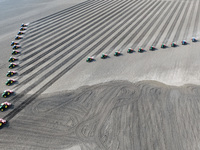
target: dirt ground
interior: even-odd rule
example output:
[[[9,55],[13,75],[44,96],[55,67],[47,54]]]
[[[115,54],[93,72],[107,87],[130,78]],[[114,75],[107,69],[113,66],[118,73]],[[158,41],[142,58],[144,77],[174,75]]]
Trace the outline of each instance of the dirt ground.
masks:
[[[11,120],[7,126],[0,130],[1,147],[5,147],[5,149],[41,149],[98,150],[128,150],[132,149],[165,150],[174,150],[178,149],[187,150],[196,150],[200,148],[199,142],[200,138],[199,134],[200,114],[200,103],[199,101],[200,87],[195,85],[187,85],[179,87],[165,85],[155,81],[143,81],[135,83],[124,81],[114,81],[108,83],[91,86],[82,87],[74,91],[54,93],[40,96],[24,109],[17,116]]]
[[[54,0],[48,1],[44,0],[30,1],[21,0],[17,2],[13,0],[0,0],[0,37],[1,52],[0,59],[0,91],[10,88],[16,92],[6,100],[14,104],[10,109],[0,113],[0,117],[5,119],[9,122],[0,129],[0,149],[34,149],[101,150],[184,150],[200,150],[199,139],[199,126],[200,120],[199,116],[200,54],[199,48],[200,42],[192,42],[190,38],[195,37],[200,40],[200,0],[170,1],[159,0],[141,1],[126,0],[122,1],[118,0],[103,1],[101,0],[89,1],[80,0],[74,1]],[[29,23],[28,29],[20,42],[20,54],[16,55],[18,67],[13,69],[19,73],[14,77],[18,82],[9,87],[5,85],[9,62],[7,61],[11,55],[12,49],[10,42],[14,40],[22,22]],[[89,63],[85,61],[89,56],[93,56],[95,60]],[[107,59],[101,59],[101,53],[109,54]],[[134,48],[134,53],[127,53],[127,48]],[[122,52],[119,57],[114,56],[115,51]],[[171,47],[171,42],[177,42],[177,47]],[[162,43],[168,45],[164,50],[160,47]],[[182,45],[181,40],[186,40],[188,45]],[[149,51],[149,46],[155,46],[155,50]],[[139,47],[145,50],[141,53],[137,52]],[[5,101],[1,96],[0,101]]]

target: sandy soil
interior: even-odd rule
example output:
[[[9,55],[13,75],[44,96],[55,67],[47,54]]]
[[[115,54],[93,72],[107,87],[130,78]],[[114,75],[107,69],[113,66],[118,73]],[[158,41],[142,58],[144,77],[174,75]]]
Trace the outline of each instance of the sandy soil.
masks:
[[[200,106],[199,99],[200,87],[193,85],[187,85],[179,87],[169,86],[154,81],[142,81],[134,84],[129,82],[121,81],[115,81],[88,87],[83,87],[71,92],[62,92],[44,95],[35,100],[13,119],[0,132],[1,147],[8,149],[30,149],[48,149],[91,150],[129,150],[133,149],[148,150],[174,150],[178,149],[187,150],[196,150],[200,148],[199,142],[200,138],[199,131],[200,117]]]
[[[1,47],[0,52],[1,52],[0,59],[0,70],[1,68],[0,76],[1,80],[0,81],[0,90],[3,91],[8,87],[4,86],[7,79],[6,74],[8,70],[8,64],[9,66],[8,60],[11,55],[12,50],[10,46],[11,41],[14,41],[14,39],[19,30],[21,23],[27,23],[32,22],[52,14],[57,13],[57,12],[68,8],[75,5],[76,4],[85,1],[83,0],[72,0],[74,1],[68,0],[29,0],[28,2],[25,0],[18,0],[17,2],[14,0],[0,0],[0,29],[1,27],[0,34],[0,43]]]
[[[44,0],[28,2],[21,0],[16,4],[14,0],[4,1],[0,0],[0,17],[1,21],[0,42],[1,48],[0,64],[1,92],[9,87],[5,86],[7,68],[9,64],[7,61],[11,54],[10,43],[14,38],[22,22],[30,22],[29,27],[20,43],[22,47],[21,54],[17,56],[19,66],[15,69],[19,74],[13,77],[19,81],[10,88],[15,90],[15,95],[6,100],[15,105],[5,112],[0,113],[0,117],[7,119],[9,123],[1,129],[1,141],[0,145],[6,149],[45,149],[94,150],[120,150],[129,149],[166,150],[189,149],[193,150],[200,149],[199,142],[199,94],[200,74],[199,50],[200,42],[191,42],[191,36],[200,37],[200,1],[196,0],[188,1],[109,1],[70,1],[56,0],[48,1]],[[95,61],[89,63],[85,62],[88,56],[94,56]],[[130,55],[126,52],[129,46],[136,51]],[[121,51],[122,55],[118,57],[113,56],[115,50]],[[109,58],[101,60],[101,53],[109,54]],[[177,43],[177,47],[173,48],[169,45],[173,41]],[[188,40],[188,45],[181,45],[181,40]],[[138,47],[144,48],[146,52],[138,53]],[[168,45],[166,49],[159,48],[162,43]],[[149,47],[153,45],[157,49],[149,52]]]
[[[179,2],[161,1],[153,1],[149,2],[145,1],[128,1],[124,2],[112,1],[93,1],[78,9],[69,12],[63,13],[31,23],[28,31],[22,43],[22,52],[20,56],[20,68],[17,69],[20,75],[19,80],[20,84],[13,88],[19,93],[30,86],[31,84],[36,83],[27,93],[32,94],[50,82],[51,84],[42,92],[49,93],[62,90],[72,90],[84,85],[92,85],[113,80],[127,80],[134,82],[145,80],[156,80],[171,85],[183,85],[188,83],[199,84],[199,48],[199,42],[193,44],[190,40],[194,33],[198,39],[199,33],[199,21],[197,15],[199,3],[196,1],[183,1]],[[95,56],[96,61],[92,63],[85,62],[88,56]],[[105,53],[109,54],[110,58],[105,60],[100,59],[101,53]],[[121,51],[123,56],[118,58],[113,56],[115,50]],[[126,52],[129,47],[134,48],[136,52],[130,55]],[[175,48],[171,48],[170,44],[173,40],[179,45]],[[159,50],[151,51],[147,50],[152,44]],[[141,46],[147,51],[143,53],[138,53],[137,50]],[[187,40],[189,44],[185,46],[180,44],[183,39]],[[164,49],[160,48],[161,43],[164,43],[170,47]],[[142,10],[141,8],[146,9],[145,13],[141,14]],[[63,86],[63,80],[64,82],[67,86]],[[194,13],[190,13],[193,9]]]

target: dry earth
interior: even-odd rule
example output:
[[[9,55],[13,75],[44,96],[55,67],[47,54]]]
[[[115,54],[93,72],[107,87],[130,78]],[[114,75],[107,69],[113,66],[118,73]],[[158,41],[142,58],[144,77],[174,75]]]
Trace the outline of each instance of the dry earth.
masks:
[[[14,106],[10,109],[1,113],[0,117],[7,119],[9,123],[0,130],[1,137],[0,144],[2,149],[38,149],[103,150],[132,150],[136,149],[147,150],[196,150],[200,149],[199,140],[199,93],[200,75],[199,42],[194,43],[190,40],[193,35],[199,39],[200,33],[200,0],[182,1],[147,0],[139,1],[126,0],[92,1],[64,1],[60,0],[50,1],[31,1],[28,5],[26,1],[20,0],[16,7],[10,7],[14,0],[4,1],[0,0],[0,18],[4,21],[0,22],[1,32],[1,39],[0,43],[2,46],[0,60],[1,77],[0,90],[7,88],[5,85],[7,68],[9,63],[7,61],[11,52],[10,42],[14,39],[21,22],[30,22],[29,27],[20,43],[22,47],[20,50],[21,54],[17,56],[19,65],[16,69],[18,75],[14,77],[19,82],[9,88],[16,90],[14,95],[7,99]],[[88,56],[94,56],[96,61],[89,63],[84,62]],[[100,59],[101,53],[107,53],[110,57],[104,60]],[[112,55],[117,50],[123,54],[117,58]],[[129,47],[136,50],[131,55],[126,52]],[[170,43],[174,41],[179,45],[175,48],[171,48]],[[148,47],[152,45],[156,47],[156,51],[149,51]],[[138,53],[137,50],[140,46],[146,50],[142,53]],[[180,45],[183,39],[188,41],[188,45]],[[162,43],[169,46],[165,49],[159,48]],[[18,10],[21,5],[21,12]]]
[[[34,101],[24,109],[14,118],[0,132],[1,147],[5,147],[5,149],[51,149],[88,150],[161,150],[189,150],[196,150],[200,149],[199,141],[200,139],[199,131],[200,119],[200,101],[199,97],[200,91],[200,87],[193,85],[187,85],[179,87],[168,86],[158,82],[152,81],[142,81],[134,84],[129,82],[121,81],[117,81],[88,87],[83,87],[71,92],[62,92],[44,95]]]

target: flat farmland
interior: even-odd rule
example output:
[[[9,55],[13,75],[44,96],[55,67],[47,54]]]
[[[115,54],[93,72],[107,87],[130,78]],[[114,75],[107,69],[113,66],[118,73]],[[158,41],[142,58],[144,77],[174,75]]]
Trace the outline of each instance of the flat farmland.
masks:
[[[164,149],[168,150],[185,149],[200,149],[198,144],[199,138],[199,104],[200,58],[199,44],[200,30],[200,0],[183,1],[145,0],[140,1],[128,0],[111,0],[107,1],[97,0],[88,0],[66,5],[64,10],[64,5],[47,10],[52,13],[41,17],[36,13],[30,20],[22,40],[19,40],[21,47],[17,56],[19,66],[13,70],[19,73],[14,77],[18,82],[10,87],[16,94],[6,99],[15,106],[0,114],[0,117],[4,118],[9,122],[0,132],[5,136],[1,138],[2,146],[6,149],[14,147],[18,149],[63,149],[78,150],[107,149],[111,150],[134,149]],[[5,76],[9,63],[2,62],[2,83],[1,90],[8,88],[3,82],[9,79]],[[2,59],[8,59],[12,51],[9,43],[1,41],[4,48],[10,50],[10,54],[6,52]],[[11,39],[12,30],[7,34],[1,34],[7,39],[14,40],[15,34]],[[91,56],[95,59],[91,62],[86,62],[86,59]],[[102,53],[106,54],[110,57],[101,60]],[[127,53],[128,48],[134,49],[134,53]],[[121,52],[121,56],[114,56],[115,51]],[[181,40],[186,40],[188,44],[182,45]],[[177,43],[177,47],[170,47],[173,42]],[[196,38],[198,42],[191,42],[192,37]],[[145,49],[142,53],[137,52],[139,48]],[[155,50],[149,50],[150,46],[155,46]],[[165,44],[167,48],[161,48],[161,44]],[[4,29],[12,28],[8,26]],[[8,142],[14,143],[8,145]]]

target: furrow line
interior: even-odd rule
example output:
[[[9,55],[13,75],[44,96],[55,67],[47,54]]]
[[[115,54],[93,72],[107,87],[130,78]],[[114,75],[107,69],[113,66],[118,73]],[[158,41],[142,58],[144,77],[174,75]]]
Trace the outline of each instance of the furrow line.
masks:
[[[103,19],[102,18],[107,19],[105,18],[107,17],[101,16],[101,18],[98,18],[99,19],[87,27],[85,27],[85,28],[74,35],[65,40],[60,43],[56,45],[52,48],[42,54],[35,59],[31,61],[26,64],[24,64],[24,66],[28,66],[27,65],[32,63],[39,59],[40,57],[41,59],[43,55],[44,56],[50,52],[55,50],[57,48],[61,46],[67,42],[75,37],[80,35],[83,32],[91,27],[93,27],[93,30],[94,28],[95,30],[94,25],[96,25],[95,27],[97,28],[98,27],[101,22],[104,22],[102,23],[106,23],[101,20]],[[22,59],[22,61],[24,61],[30,58],[38,53],[40,53],[41,49],[46,49],[51,45],[46,45],[48,46],[42,47],[42,48],[31,55],[28,56]],[[118,9],[118,11],[115,11],[115,10],[114,8],[112,12],[116,12],[114,14],[111,14],[111,13],[108,15],[106,16],[109,17],[107,20],[111,19],[111,18],[112,17],[116,14],[120,12],[120,10],[125,6],[126,6],[127,3],[123,4],[125,5],[120,6],[121,9]],[[65,37],[67,36],[65,35],[52,43],[53,46],[53,44],[58,42]],[[24,67],[22,66],[18,69],[22,70]],[[108,16],[110,15],[112,16],[110,17]],[[117,10],[117,8],[116,6],[116,10]],[[65,48],[67,48],[66,45]],[[98,21],[102,21],[100,22]],[[68,45],[69,47],[69,44]]]
[[[5,117],[8,121],[14,117],[16,115],[24,108],[29,104],[44,91],[51,85],[56,81],[62,76],[66,73],[77,64],[88,54],[92,51],[93,51],[96,46],[97,46],[105,40],[106,40],[108,35],[105,37],[91,48],[85,53],[82,55],[77,59],[70,65],[68,66],[51,80],[41,88],[34,94],[27,99],[23,102],[22,103],[21,105],[5,116]],[[35,83],[34,85],[35,87],[37,83]],[[47,76],[46,74],[44,77],[46,78],[45,76]],[[53,68],[56,69],[57,71],[57,68]]]
[[[108,4],[111,2],[107,3],[103,2],[102,3],[97,3],[100,4],[95,6],[91,6],[92,8],[88,7],[83,9],[86,9],[85,13],[81,12],[74,16],[68,18],[67,16],[62,17],[64,18],[59,18],[60,21],[57,20],[53,22],[49,21],[49,22],[44,25],[46,26],[40,26],[40,28],[34,27],[35,30],[34,31],[30,31],[28,30],[26,37],[23,41],[32,42],[37,39],[42,37],[47,31],[49,29],[48,33],[49,32],[54,31],[60,29],[57,27],[62,27],[62,29],[66,29],[65,25],[66,26],[68,27],[72,25],[79,24],[75,21],[81,22],[80,21],[86,18],[82,18],[85,16],[90,17],[86,15],[88,14],[93,15],[94,12],[97,13],[97,10],[101,10],[101,6],[107,6],[104,4]],[[34,34],[31,34],[32,33]]]
[[[199,22],[199,18],[200,8],[200,0],[199,0],[197,12],[195,22],[193,31],[193,35],[191,36],[196,37],[197,35],[198,29],[199,25],[198,27]]]
[[[114,38],[113,38],[107,42],[108,44],[108,42],[111,43],[116,38],[120,36],[119,35],[125,31],[132,23],[131,21],[130,23],[129,23],[121,30],[114,36]],[[138,22],[134,24],[131,29],[132,29],[132,30],[138,26],[141,22],[143,19],[147,17],[151,10],[149,10],[149,11],[145,13],[143,17],[137,21]],[[111,49],[107,51],[106,54],[110,54],[113,50],[119,43],[120,42],[125,38],[121,38],[110,48]],[[98,55],[103,49],[99,49],[98,51],[94,53],[94,55]],[[152,7],[148,7],[144,10],[147,10],[154,6],[151,6],[157,1],[153,1],[150,6]],[[132,20],[136,21],[141,15],[142,14],[139,14]],[[159,4],[161,2],[157,3],[156,2],[155,6]],[[128,32],[130,33],[131,30]]]
[[[150,20],[156,13],[156,12],[160,11],[159,12],[157,15],[151,22],[147,27],[142,33],[139,37],[134,43],[132,46],[132,48],[135,48],[141,40],[143,37],[144,39],[144,37],[153,25],[154,23],[155,25],[155,22],[160,16],[162,14],[168,3],[165,2],[167,1],[163,1],[158,7],[159,8],[155,9],[149,17],[149,18],[145,20],[145,21],[136,31],[129,39],[129,40],[126,41],[122,47],[123,50],[127,45],[129,43],[130,43],[133,38],[137,36],[137,35]],[[162,6],[161,8],[160,5],[163,6],[165,7],[162,10]],[[166,4],[166,5],[163,4],[167,3]]]
[[[52,84],[65,73],[67,72],[77,64],[78,64],[80,60],[81,60],[85,57],[91,52],[96,48],[94,47],[96,47],[102,43],[115,32],[116,32],[116,29],[120,27],[123,23],[122,23],[114,29],[106,36],[89,49],[86,53],[82,54],[81,56],[68,66],[67,67],[67,68],[62,71],[61,70],[61,75],[60,73],[54,77],[51,81],[46,84],[40,89],[43,89],[38,91],[33,95],[38,96],[37,94],[41,92],[50,86],[48,85],[51,84]],[[42,77],[36,82],[30,86],[20,94],[19,94],[12,99],[12,101],[16,101],[23,97],[24,95],[40,83],[41,83],[41,81],[45,80],[49,74],[54,73],[56,71],[65,64],[71,59],[79,53],[79,51],[84,51],[82,50],[86,48],[97,39],[93,39],[90,43],[86,44],[85,46],[81,48],[70,57],[68,58],[64,61],[55,67],[50,71]],[[101,34],[98,38],[102,36],[113,27],[110,27],[102,33]],[[30,102],[30,99],[26,100],[26,101]],[[137,8],[140,10],[140,7]],[[133,10],[132,13],[134,13]],[[19,110],[21,110],[20,107]],[[23,106],[22,104],[21,106]],[[129,5],[130,7],[130,4]]]
[[[166,21],[164,25],[159,33],[156,38],[152,45],[156,46],[158,43],[158,42],[166,29],[172,17],[176,11],[179,5],[179,2],[175,2],[177,3],[175,7]]]
[[[86,1],[81,3],[80,3],[71,7],[60,11],[53,14],[47,16],[43,18],[37,20],[30,23],[32,27],[37,27],[38,23],[42,23],[41,24],[45,21],[49,21],[47,20],[52,19],[55,17],[59,17],[57,16],[67,13],[71,13],[71,11],[75,10],[79,10],[76,12],[82,11],[79,9],[83,7],[84,9],[88,4],[89,6],[93,4],[91,1]]]
[[[188,34],[190,26],[191,26],[191,22],[193,17],[194,11],[196,4],[197,1],[192,1],[193,3],[189,17],[189,19],[184,33],[183,38],[183,39],[187,39]],[[191,3],[191,2],[190,1],[190,3]]]
[[[158,3],[154,6],[153,7],[154,11],[152,13],[152,10],[149,10],[143,18],[140,18],[142,19],[138,21],[138,24],[142,22],[142,20],[143,20],[145,19],[145,21],[146,22],[143,22],[140,26],[134,33],[135,34],[132,34],[130,38],[124,43],[120,51],[123,51],[123,48],[128,44],[126,43],[130,43],[133,38],[136,37],[139,32],[141,32],[141,31],[150,20],[155,14],[153,13],[156,13],[160,8],[160,6],[165,3],[165,1],[161,3],[161,1],[159,1],[159,3]],[[135,29],[135,28],[137,25],[137,23],[135,24],[136,26],[134,26],[131,28],[130,29],[126,34],[124,34],[120,40],[119,38],[119,41],[115,43],[114,47],[113,45],[113,50],[118,44],[119,46],[119,42],[120,44],[122,40],[126,38],[131,31]],[[144,18],[148,17],[146,16],[150,15],[147,19]],[[154,8],[159,7],[156,9]],[[159,5],[157,4],[161,4]]]
[[[118,32],[117,33],[114,37],[113,37],[105,44],[100,48],[99,49],[98,51],[93,54],[93,55],[97,55],[103,51],[109,44],[110,46],[110,43],[114,41],[121,33],[124,33],[122,32],[126,30],[124,29],[126,29],[128,25],[126,26]],[[148,4],[150,5],[145,5],[147,6],[143,9],[147,10],[151,8],[152,7],[148,7],[150,6],[154,7],[152,5],[156,2],[158,2],[154,5],[157,5],[161,2],[159,1],[160,2],[154,1],[150,3]],[[124,24],[124,22],[129,21],[127,20],[121,23]],[[143,16],[146,16],[147,12],[146,14]],[[137,18],[139,17],[134,17]],[[116,30],[118,29],[117,27]]]
[[[178,20],[183,9],[185,5],[184,6],[184,2],[183,1],[181,7],[178,12],[178,13],[175,18],[166,36],[163,42],[163,43],[167,44],[171,35]]]
[[[187,1],[182,3],[186,3],[186,4],[184,4],[188,6],[186,7],[183,15],[179,25],[176,33],[173,40],[174,41],[178,42],[177,41],[180,35],[180,33],[182,29],[183,25],[185,21],[186,15],[187,17],[188,10],[190,6],[191,2],[188,2],[190,4],[187,4]]]
[[[15,116],[29,104],[43,92],[51,85],[56,81],[62,76],[75,66],[77,64],[86,56],[92,51],[93,51],[93,49],[105,40],[107,39],[107,36],[105,37],[91,48],[85,53],[82,55],[71,64],[62,71],[46,84],[31,96],[23,102],[20,105],[20,106],[15,109],[5,116],[4,118],[9,121]],[[36,86],[36,82],[33,86],[32,84],[31,87],[32,87]],[[47,75],[43,76],[46,78],[45,76]],[[24,90],[27,91],[27,90],[28,89]],[[113,31],[115,31],[114,29]],[[56,69],[55,67],[54,69]]]
[[[86,37],[81,41],[80,42],[71,48],[67,51],[64,54],[60,56],[50,63],[47,66],[40,70],[40,72],[45,71],[43,69],[46,69],[47,67],[49,67],[58,61],[63,57],[63,55],[67,55],[71,52],[77,47],[82,44],[85,43],[88,40],[88,38],[95,36],[95,35],[107,27],[106,27],[112,23],[112,26],[110,27],[105,31],[101,34],[101,36],[110,30],[109,30],[112,29],[114,26],[117,25],[117,21],[121,19],[123,17],[125,18],[126,17],[126,14],[128,16],[129,12],[131,13],[131,11],[134,13],[134,11],[132,11],[132,9],[134,10],[135,8],[137,8],[137,4],[140,3],[138,0],[137,3],[135,4],[136,1],[131,4],[129,4],[130,6],[127,7],[128,8],[134,4],[135,4],[135,7],[133,7],[128,11],[125,10],[113,18],[113,16],[110,17],[113,19],[111,20],[103,26],[96,31],[89,35],[88,35],[90,32],[93,31],[93,29],[90,30],[84,34],[82,35],[82,37],[79,37],[73,41],[72,42],[55,52],[51,55],[42,61],[30,68],[19,76],[22,76],[28,73],[29,73],[34,70],[34,69],[37,68],[37,66],[39,66],[46,62],[53,57],[59,54],[58,54],[70,46],[73,43],[77,40],[83,37]],[[16,85],[16,88],[17,86],[22,85],[28,82],[28,81],[30,81],[30,79],[32,79],[32,77],[35,77],[35,75],[37,75],[37,73],[34,74],[34,75],[29,78],[28,80],[26,80],[18,84],[18,85]],[[92,42],[89,43],[89,45],[92,44],[92,43],[94,40],[92,40]],[[87,37],[84,36],[88,35]],[[142,4],[145,4],[144,2]],[[123,12],[126,12],[123,14]],[[94,27],[94,30],[96,27]],[[137,9],[135,11],[137,11]],[[108,20],[110,19],[108,18]],[[129,18],[127,20],[130,19]],[[98,26],[100,26],[99,24]],[[98,37],[96,39],[98,39]],[[122,7],[123,10],[123,7]],[[102,25],[103,23],[101,24]]]
[[[68,31],[77,31],[74,29],[78,29],[77,30],[81,27],[83,27],[83,24],[86,25],[86,22],[90,22],[91,19],[97,15],[100,16],[100,13],[105,13],[102,10],[102,7],[104,8],[105,9],[108,7],[112,7],[108,5],[104,6],[106,5],[103,4],[99,6],[98,5],[98,9],[94,8],[95,13],[93,13],[90,15],[81,19],[77,22],[76,23],[72,22],[73,23],[69,22],[68,23],[64,22],[63,24],[59,24],[53,28],[47,28],[44,33],[37,35],[39,36],[39,40],[38,37],[31,36],[33,35],[31,34],[30,33],[30,37],[28,41],[26,41],[26,43],[21,46],[23,46],[23,50],[24,49],[30,48],[28,47],[34,44],[32,43],[37,43],[41,41],[40,40],[41,37],[44,37],[41,39],[47,39],[41,44],[43,44],[47,43],[56,38],[60,36],[61,33],[68,33]],[[32,51],[34,48],[32,48],[28,51]],[[50,35],[54,35],[50,38],[49,37]],[[34,47],[36,48],[37,46]],[[99,9],[99,13],[98,11]],[[63,25],[64,23],[64,27]],[[30,41],[31,43],[29,43]],[[71,24],[68,24],[69,23]],[[55,32],[52,32],[53,31]],[[35,41],[36,40],[38,41]],[[36,42],[33,42],[34,41]],[[27,46],[24,46],[25,45]]]
[[[159,21],[152,31],[146,39],[142,45],[142,47],[146,47],[150,40],[158,29],[163,21],[164,21],[165,18],[170,11],[171,9],[174,5],[174,3],[170,3],[172,4],[169,6],[167,7],[169,7],[166,11],[165,13]],[[164,13],[165,8],[163,11]],[[152,45],[155,46],[157,45]]]

